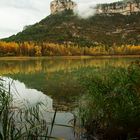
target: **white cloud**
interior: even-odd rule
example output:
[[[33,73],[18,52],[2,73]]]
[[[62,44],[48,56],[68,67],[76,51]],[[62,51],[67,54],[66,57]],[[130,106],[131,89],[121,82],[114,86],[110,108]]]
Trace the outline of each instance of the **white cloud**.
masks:
[[[0,38],[8,37],[9,36],[13,34],[15,34],[22,30],[24,26],[28,25],[33,24],[39,21],[45,17],[50,14],[50,4],[51,0],[0,0]],[[103,3],[115,1],[116,0],[94,0],[94,3],[93,0],[74,0],[78,3],[80,10],[81,14],[83,15],[83,11],[85,16],[92,14],[94,11],[90,11],[90,12],[86,9],[88,9],[92,10],[89,8],[91,5],[95,5],[97,3]]]
[[[79,15],[81,18],[87,18],[94,15],[94,14],[96,10],[95,11],[96,4],[93,2],[90,2],[86,3],[79,3],[77,8],[75,9],[75,13]]]
[[[82,18],[88,18],[94,15],[96,11],[95,6],[96,8],[96,5],[100,3],[100,4],[103,3],[108,3],[117,1],[115,0],[93,0],[95,1],[91,0],[77,0],[78,4],[77,10],[76,8],[75,11],[76,15],[77,14]]]

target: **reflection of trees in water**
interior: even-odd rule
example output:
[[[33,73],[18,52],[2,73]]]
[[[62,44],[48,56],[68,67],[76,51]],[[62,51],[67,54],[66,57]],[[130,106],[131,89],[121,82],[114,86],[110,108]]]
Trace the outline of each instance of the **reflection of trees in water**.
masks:
[[[56,105],[65,110],[67,109],[67,106],[73,106],[75,102],[75,101],[80,95],[84,93],[83,90],[84,90],[82,86],[80,85],[78,81],[78,77],[82,75],[86,75],[92,72],[96,66],[96,68],[106,67],[109,65],[116,66],[114,67],[122,66],[126,66],[130,63],[132,59],[42,59],[44,60],[38,59],[40,60],[30,60],[22,61],[24,60],[14,61],[4,61],[0,63],[0,72],[1,74],[10,75],[10,77],[14,79],[18,79],[20,81],[25,83],[27,87],[31,88],[36,89],[43,92],[44,94],[48,95],[54,99],[55,105]]]
[[[41,60],[41,59],[39,60],[23,60],[15,61],[17,60],[9,61],[2,61],[0,64],[0,73],[1,75],[5,74],[20,73],[32,73],[41,72],[45,72],[49,73],[58,72],[62,70],[65,72],[69,72],[73,70],[73,69],[77,69],[77,70],[83,67],[104,67],[108,65],[112,65],[117,67],[118,66],[127,66],[131,59],[130,60],[128,59],[76,59],[72,60],[58,59],[52,59],[54,60],[47,59]]]

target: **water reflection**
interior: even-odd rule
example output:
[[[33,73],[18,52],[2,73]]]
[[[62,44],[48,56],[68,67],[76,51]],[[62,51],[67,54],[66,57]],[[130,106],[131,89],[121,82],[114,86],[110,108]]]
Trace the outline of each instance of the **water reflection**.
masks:
[[[13,109],[17,109],[15,110],[21,109],[34,107],[39,103],[43,103],[40,105],[40,109],[43,119],[46,120],[50,124],[53,119],[54,114],[53,103],[53,99],[39,91],[35,89],[27,88],[26,85],[18,80],[14,80],[8,77],[0,77],[5,90],[8,91],[10,86],[10,93],[11,93],[13,97],[13,101],[12,103],[13,105]],[[65,139],[75,139],[73,131],[73,129],[69,127],[54,125],[54,130],[53,128],[52,136],[57,137],[61,137]],[[69,112],[62,112],[58,111],[55,120],[55,124],[66,125],[68,126],[71,119],[72,120],[73,118],[73,114]],[[49,130],[51,127],[50,125]]]
[[[112,58],[108,59],[31,59],[23,60],[19,59],[15,60],[0,60],[0,75],[3,76],[5,87],[7,88],[10,82],[12,93],[14,97],[14,103],[16,107],[32,106],[39,102],[43,102],[46,107],[46,111],[44,111],[43,116],[49,120],[47,121],[51,121],[54,114],[53,108],[57,106],[58,110],[56,119],[56,123],[60,124],[69,125],[69,121],[74,118],[72,114],[71,115],[71,110],[74,110],[77,102],[78,98],[82,96],[84,92],[82,91],[84,90],[79,83],[78,78],[83,75],[87,75],[93,73],[94,75],[94,71],[103,67],[113,66],[114,67],[125,67],[129,65],[133,61],[134,61],[140,58],[117,58],[113,59]],[[62,137],[66,139],[70,139],[74,140],[72,129],[68,128],[64,128],[60,126],[55,126],[53,133],[53,136],[57,136]]]
[[[13,104],[14,102],[14,107],[22,108],[30,106],[31,107],[32,107],[40,103],[42,103],[42,106],[45,106],[47,111],[53,111],[53,100],[48,96],[43,94],[42,92],[35,89],[33,89],[27,88],[25,84],[17,80],[14,80],[10,78],[6,77],[1,77],[1,78],[3,82],[2,82],[4,86],[4,88],[8,91],[10,86],[10,91],[13,97],[14,101]]]
[[[84,75],[87,75],[93,73],[95,69],[99,69],[103,67],[113,66],[114,67],[127,67],[131,62],[136,60],[140,58],[112,58],[90,59],[92,58],[86,59],[78,59],[80,58],[74,59],[51,59],[41,58],[39,59],[15,59],[11,60],[7,59],[0,60],[0,75],[8,77],[10,77],[13,79],[18,80],[23,83],[25,84],[28,89],[35,89],[38,91],[34,91],[34,95],[30,94],[27,96],[33,97],[36,92],[39,91],[53,99],[53,107],[57,107],[60,111],[70,111],[74,109],[77,103],[78,98],[82,95],[84,90],[79,83],[79,82],[78,78]],[[25,89],[23,85],[20,90],[23,88]],[[16,87],[19,88],[19,86]]]
[[[139,58],[115,58],[101,59],[97,58],[99,59],[69,59],[37,59],[29,60],[31,59],[19,60],[0,60],[0,73],[1,75],[5,74],[26,73],[46,72],[52,74],[50,73],[58,72],[63,70],[65,72],[69,72],[73,69],[77,69],[84,67],[104,67],[108,65],[117,66],[115,67],[122,66],[126,66],[129,64],[130,60],[136,60]]]

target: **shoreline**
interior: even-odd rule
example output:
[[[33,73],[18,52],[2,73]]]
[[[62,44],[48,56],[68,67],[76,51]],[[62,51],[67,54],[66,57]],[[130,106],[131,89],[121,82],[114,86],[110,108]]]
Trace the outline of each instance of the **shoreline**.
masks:
[[[97,56],[44,56],[38,57],[32,56],[34,57],[26,56],[10,56],[0,57],[0,60],[29,60],[44,59],[97,59],[95,58],[100,59],[104,59],[119,58],[140,58],[140,55],[101,55]]]

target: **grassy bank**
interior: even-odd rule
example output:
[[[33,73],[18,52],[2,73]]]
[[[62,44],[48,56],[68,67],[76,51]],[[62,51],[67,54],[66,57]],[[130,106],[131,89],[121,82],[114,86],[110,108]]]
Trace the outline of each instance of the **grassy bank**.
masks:
[[[96,138],[100,140],[123,140],[136,139],[140,139],[140,83],[140,62],[139,61],[132,63],[128,68],[116,68],[110,67],[105,69],[99,70],[95,69],[92,75],[84,76],[80,79],[81,83],[85,88],[85,94],[80,101],[79,113],[83,127],[87,130],[87,135],[89,139]]]

